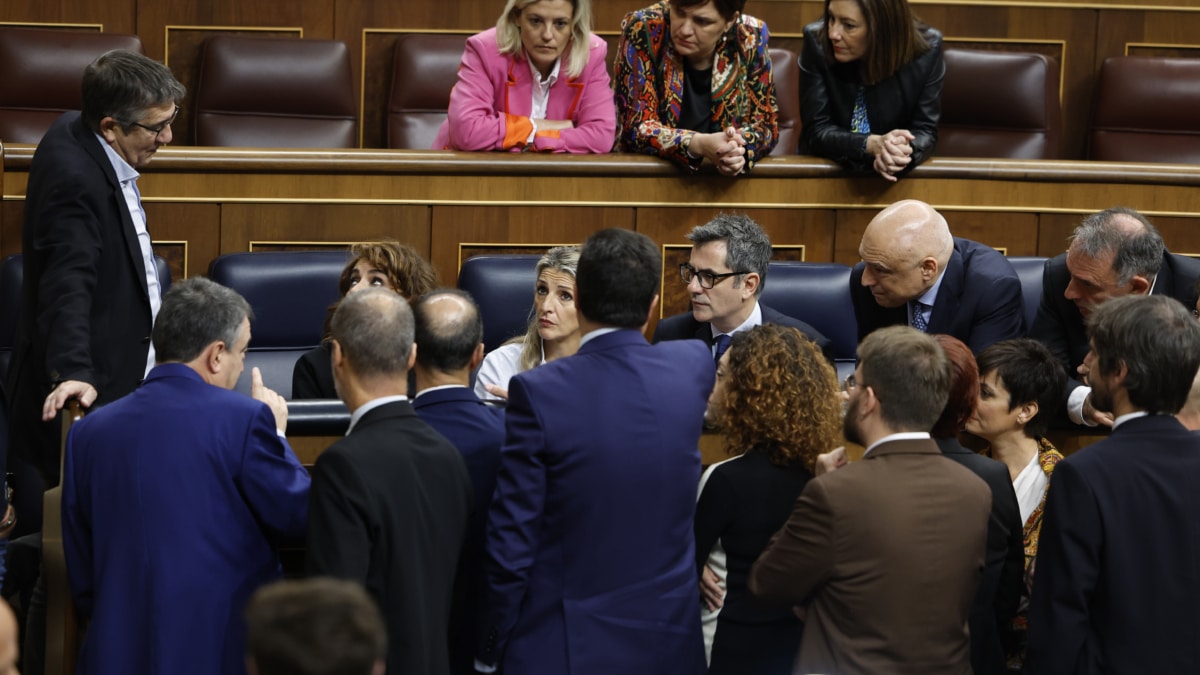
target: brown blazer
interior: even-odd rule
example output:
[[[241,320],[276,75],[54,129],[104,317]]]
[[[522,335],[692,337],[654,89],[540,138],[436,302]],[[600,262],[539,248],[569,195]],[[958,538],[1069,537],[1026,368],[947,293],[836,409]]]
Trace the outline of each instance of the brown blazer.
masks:
[[[967,620],[983,567],[991,497],[989,487],[970,471],[942,455],[932,440],[895,440],[880,445],[862,460],[808,482],[790,517],[754,565],[749,582],[751,593],[771,601],[807,606],[804,636],[793,672],[846,675],[892,673],[967,674],[971,672]]]

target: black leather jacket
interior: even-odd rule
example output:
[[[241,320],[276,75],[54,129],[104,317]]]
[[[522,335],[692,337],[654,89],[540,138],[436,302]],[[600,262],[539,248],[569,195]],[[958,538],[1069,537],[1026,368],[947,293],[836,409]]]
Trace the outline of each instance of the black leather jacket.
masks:
[[[872,173],[874,157],[864,151],[866,135],[849,131],[857,92],[861,79],[858,63],[842,64],[826,60],[820,38],[821,20],[805,26],[803,51],[799,59],[801,79],[802,154],[811,154],[831,159],[853,172]],[[937,127],[941,111],[940,100],[945,70],[942,52],[942,34],[934,28],[926,28],[922,33],[931,47],[929,51],[903,66],[893,75],[874,85],[865,87],[865,101],[872,134],[883,134],[896,129],[906,129],[914,135],[912,161],[901,174],[906,173],[933,154],[937,139]]]

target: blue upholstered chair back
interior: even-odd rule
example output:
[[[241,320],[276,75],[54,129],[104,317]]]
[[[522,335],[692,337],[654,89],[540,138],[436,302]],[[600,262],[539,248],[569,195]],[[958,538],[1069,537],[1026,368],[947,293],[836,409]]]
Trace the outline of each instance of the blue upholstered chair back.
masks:
[[[533,291],[536,280],[535,271],[540,255],[532,254],[515,254],[511,255],[487,255],[472,257],[463,262],[458,277],[458,288],[470,293],[480,308],[484,326],[484,344],[487,351],[493,350],[512,337],[523,334],[527,328],[533,300]]]
[[[288,251],[282,252],[233,253],[220,256],[211,262],[208,278],[239,292],[249,302],[256,316],[252,324],[252,337],[245,363],[245,370],[237,385],[237,391],[249,392],[251,368],[257,366],[262,370],[265,384],[285,398],[290,398],[294,364],[301,355],[319,345],[328,308],[339,299],[338,281],[342,270],[349,260],[346,251]]]
[[[853,371],[857,345],[857,326],[849,291],[850,267],[837,263],[775,261],[770,263],[760,302],[784,314],[807,323],[819,331],[831,341],[839,375],[843,377]]]
[[[1027,331],[1031,328],[1039,307],[1042,293],[1044,269],[1048,259],[1044,257],[1032,256],[1007,257],[1021,281],[1026,327]]]

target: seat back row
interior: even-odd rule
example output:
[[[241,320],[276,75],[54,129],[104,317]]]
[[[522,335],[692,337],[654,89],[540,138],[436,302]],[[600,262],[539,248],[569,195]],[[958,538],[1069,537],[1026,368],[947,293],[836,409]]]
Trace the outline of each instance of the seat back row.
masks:
[[[194,100],[193,139],[197,145],[274,147],[357,148],[358,121],[348,48],[340,41],[217,34],[204,42]],[[1040,54],[949,48],[945,50],[946,66],[938,156],[1057,159],[1062,135],[1058,61]],[[1197,163],[1200,159],[1200,89],[1192,86],[1200,77],[1200,59],[1112,57],[1102,64],[1089,137],[1090,159]],[[84,66],[101,53],[116,48],[144,51],[137,36],[75,31],[8,27],[0,32],[0,141],[35,144],[59,113],[81,107],[79,84]],[[445,115],[466,38],[462,35],[412,33],[396,38],[387,116],[387,141],[390,148],[429,149]],[[799,71],[794,52],[775,48],[770,51],[775,73],[781,132],[775,155],[796,154],[800,142]]]

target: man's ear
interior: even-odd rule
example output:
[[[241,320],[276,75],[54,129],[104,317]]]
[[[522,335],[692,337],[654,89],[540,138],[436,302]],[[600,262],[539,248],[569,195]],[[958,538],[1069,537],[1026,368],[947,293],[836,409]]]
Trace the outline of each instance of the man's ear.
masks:
[[[752,272],[743,276],[742,284],[743,286],[743,294],[748,293],[752,298],[761,282],[761,277],[758,273]]]
[[[1130,294],[1137,295],[1144,295],[1149,293],[1152,285],[1151,281],[1141,275],[1135,275],[1129,280]]]
[[[652,299],[647,315],[646,320],[641,327],[641,331],[644,335],[657,308],[660,298],[659,294],[655,294]]]
[[[481,364],[485,355],[485,350],[484,343],[480,342],[476,347],[469,361],[469,371],[472,371],[478,368]]]
[[[919,262],[924,277],[928,280],[935,280],[939,272],[939,265],[937,259],[931,256],[927,256]]]
[[[202,354],[204,364],[209,373],[214,375],[222,372],[225,363],[229,357],[228,351],[223,340],[217,340],[207,346]]]
[[[411,370],[415,364],[418,346],[414,341],[411,347],[410,353],[407,362],[407,369]]]
[[[99,125],[100,129],[99,134],[109,143],[113,143],[116,139],[116,131],[120,126],[116,119],[110,116],[102,118]]]

